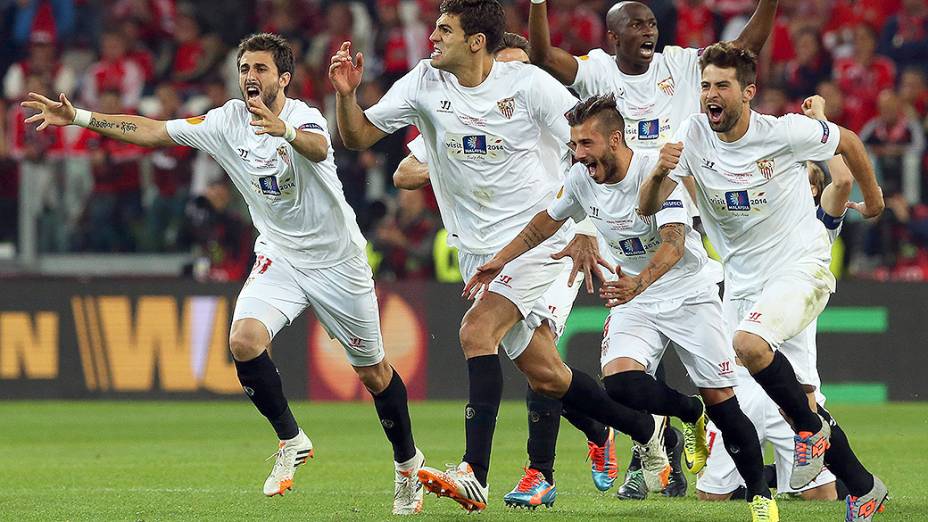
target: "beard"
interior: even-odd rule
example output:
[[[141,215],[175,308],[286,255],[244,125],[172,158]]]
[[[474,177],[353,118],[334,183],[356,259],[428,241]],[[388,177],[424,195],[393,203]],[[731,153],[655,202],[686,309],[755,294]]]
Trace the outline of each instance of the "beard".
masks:
[[[740,120],[741,114],[742,114],[741,107],[736,108],[731,106],[725,108],[723,111],[722,117],[718,123],[713,123],[710,118],[709,122],[710,127],[714,132],[723,133],[730,131]]]

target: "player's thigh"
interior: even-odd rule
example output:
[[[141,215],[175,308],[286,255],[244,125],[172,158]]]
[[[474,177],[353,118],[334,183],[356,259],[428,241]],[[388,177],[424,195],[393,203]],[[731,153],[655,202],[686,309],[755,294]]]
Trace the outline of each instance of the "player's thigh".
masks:
[[[378,306],[371,269],[363,257],[354,256],[343,262],[331,267],[301,270],[304,290],[316,316],[331,338],[336,339],[345,350],[349,363],[357,368],[376,365],[384,359],[384,353]]]
[[[261,323],[267,331],[268,341],[272,340],[283,327],[291,323],[309,304],[299,280],[299,273],[284,259],[272,255],[260,254],[238,297],[232,319],[233,327],[229,336],[234,340],[249,332],[242,331],[252,321],[243,321],[249,319]]]
[[[772,275],[751,307],[742,316],[736,329],[754,334],[764,339],[771,348],[776,350],[787,340],[802,332],[821,312],[827,303],[834,285],[834,279],[827,266],[808,264],[791,267]]]
[[[526,377],[533,390],[548,396],[559,397],[563,396],[570,384],[570,371],[557,352],[554,335],[548,323],[534,329],[532,337],[526,347],[517,356],[513,358],[513,362]]]
[[[677,309],[653,318],[661,332],[675,343],[678,356],[686,369],[691,381],[699,388],[726,388],[734,386],[737,382],[735,374],[735,354],[723,318],[721,301],[714,291],[707,290],[701,294],[689,298]]]
[[[724,495],[732,492],[745,483],[738,472],[734,462],[724,447],[724,440],[723,435],[711,421],[707,426],[707,441],[710,451],[704,470],[697,477],[696,489],[699,491],[713,495]]]
[[[605,368],[612,362],[622,358],[631,359],[644,366],[646,372],[653,376],[659,364],[668,343],[667,338],[661,334],[653,320],[654,314],[648,309],[632,303],[611,309],[604,326],[603,339],[601,347],[601,368]]]

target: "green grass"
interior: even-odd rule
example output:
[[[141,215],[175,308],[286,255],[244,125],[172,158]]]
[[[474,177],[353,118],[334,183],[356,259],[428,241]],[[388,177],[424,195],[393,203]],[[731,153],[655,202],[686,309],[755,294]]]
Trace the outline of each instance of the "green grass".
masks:
[[[205,402],[0,402],[0,520],[146,520],[312,520],[389,519],[392,490],[392,465],[389,449],[370,404],[296,403],[293,409],[316,446],[316,458],[298,472],[295,489],[283,498],[266,499],[260,490],[271,463],[263,460],[275,450],[275,436],[245,400]],[[562,423],[557,470],[559,497],[553,510],[507,511],[500,498],[515,484],[525,463],[525,411],[521,403],[505,403],[500,413],[491,472],[491,504],[480,520],[581,520],[740,521],[751,520],[744,502],[707,503],[694,500],[692,486],[686,499],[667,499],[654,496],[643,502],[623,502],[595,491],[590,480],[583,436],[566,423]],[[845,427],[863,461],[887,482],[892,498],[880,520],[927,520],[928,514],[923,472],[928,464],[928,403],[854,406],[835,406],[832,411]],[[433,466],[459,461],[463,452],[463,403],[426,402],[411,406],[418,443]],[[781,519],[796,521],[843,521],[843,503],[780,501]],[[427,496],[423,519],[463,519],[464,513],[453,501]],[[620,463],[628,461],[627,439],[620,444]]]

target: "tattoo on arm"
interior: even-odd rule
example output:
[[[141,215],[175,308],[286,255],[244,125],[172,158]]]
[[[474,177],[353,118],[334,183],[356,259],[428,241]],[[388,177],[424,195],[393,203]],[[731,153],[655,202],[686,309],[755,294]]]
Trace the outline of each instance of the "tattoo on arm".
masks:
[[[673,247],[675,253],[681,256],[683,255],[685,246],[685,232],[684,225],[677,223],[671,223],[661,226],[659,230],[662,242],[662,244],[668,244]]]
[[[107,129],[113,129],[120,130],[124,134],[131,132],[135,132],[139,127],[134,123],[127,121],[112,122],[98,119],[92,117],[87,127],[100,130]]]
[[[520,232],[519,236],[526,245],[527,249],[532,249],[544,241],[546,237],[531,221],[522,232]]]

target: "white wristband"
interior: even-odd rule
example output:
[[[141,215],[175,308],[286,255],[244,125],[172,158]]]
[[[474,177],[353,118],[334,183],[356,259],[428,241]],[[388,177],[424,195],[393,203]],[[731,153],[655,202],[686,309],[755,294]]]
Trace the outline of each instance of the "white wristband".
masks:
[[[79,126],[85,128],[89,126],[92,116],[91,111],[75,108],[75,114],[74,118],[71,123]]]
[[[297,130],[289,123],[284,121],[285,125],[285,132],[283,138],[288,142],[292,142],[296,139],[297,135]]]
[[[545,2],[547,0],[531,0],[531,3],[536,4],[540,4]]]

